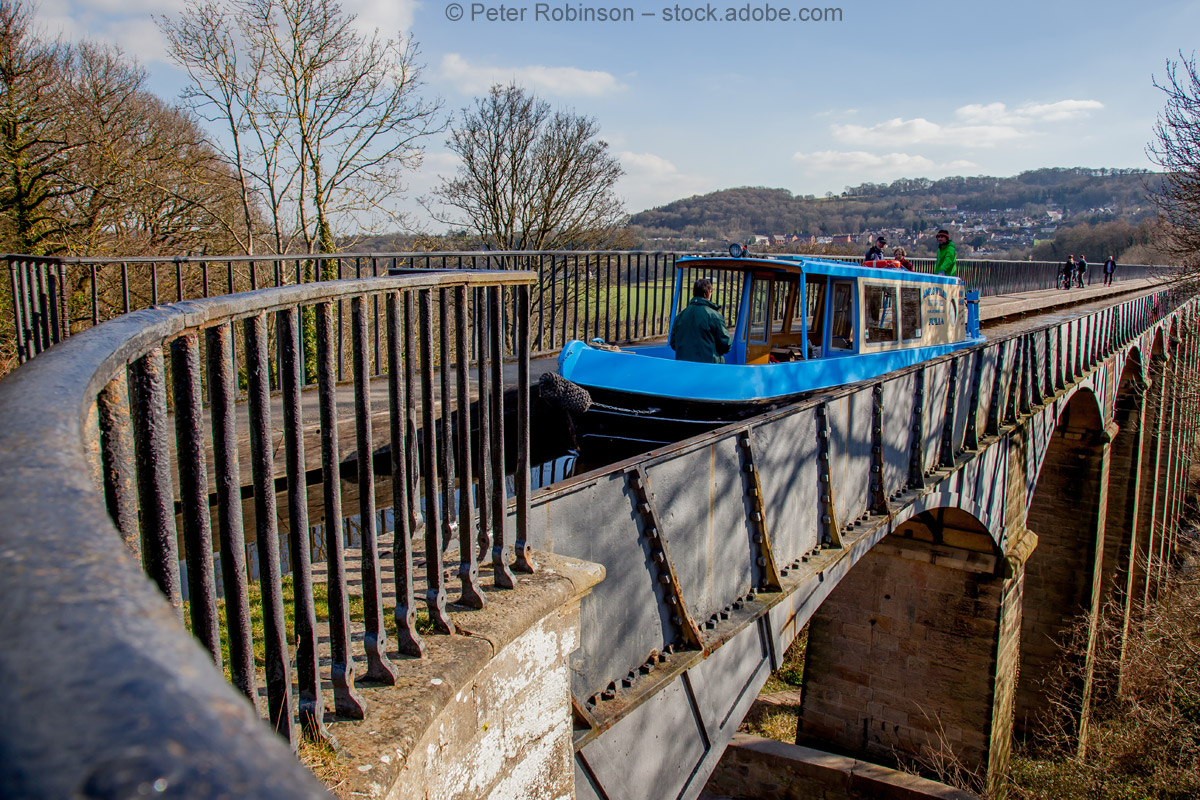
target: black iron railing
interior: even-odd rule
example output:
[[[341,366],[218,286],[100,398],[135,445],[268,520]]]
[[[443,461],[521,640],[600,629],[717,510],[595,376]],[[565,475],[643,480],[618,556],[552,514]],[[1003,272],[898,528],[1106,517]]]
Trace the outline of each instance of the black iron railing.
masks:
[[[367,660],[363,680],[392,685],[399,672],[387,652],[422,656],[422,636],[453,632],[446,603],[482,606],[478,553],[485,553],[496,587],[514,588],[514,572],[533,571],[528,552],[529,296],[535,276],[522,272],[424,270],[406,275],[282,287],[133,311],[71,337],[0,381],[0,507],[3,562],[0,603],[21,613],[0,615],[1,667],[14,719],[0,731],[0,794],[7,796],[129,796],[177,779],[204,796],[318,797],[319,789],[254,719],[261,691],[269,724],[287,739],[324,736],[323,671],[339,715],[361,719],[365,703],[354,687],[355,640]],[[337,305],[347,303],[352,391],[336,385]],[[255,543],[263,632],[251,635],[247,543]],[[301,393],[303,332],[312,318],[317,391]],[[288,653],[280,534],[290,558],[295,654]],[[376,495],[390,491],[393,525],[390,574],[381,561],[385,517],[376,510]],[[507,410],[501,356],[508,341],[518,355],[515,401]],[[348,550],[342,503],[343,480],[357,488],[356,531]],[[317,626],[312,550],[319,549],[328,618]],[[351,554],[357,561],[362,610],[351,613]],[[383,345],[373,348],[368,310],[380,305]],[[36,774],[34,794],[10,795],[19,774]],[[372,396],[372,372],[387,375],[387,405]],[[414,524],[424,526],[425,562],[413,559]],[[387,453],[375,439],[372,420],[385,422]],[[283,453],[271,418],[282,412]],[[315,545],[308,537],[319,516],[323,536]],[[183,617],[208,658],[185,637]],[[515,456],[505,463],[505,441],[516,441]],[[506,487],[507,465],[515,472],[512,498]],[[221,683],[221,666],[242,699]],[[386,616],[394,618],[395,644],[390,644]],[[394,611],[384,609],[384,592],[395,596]],[[281,397],[270,396],[274,368]],[[157,589],[138,577],[135,560]],[[417,597],[425,605],[418,631]],[[454,567],[456,588],[443,574]]]
[[[121,314],[165,303],[317,281],[381,276],[396,268],[527,270],[538,276],[530,297],[532,355],[556,352],[569,340],[598,338],[623,344],[666,335],[674,286],[674,263],[684,253],[625,251],[514,251],[506,252],[463,252],[111,259],[45,258],[7,255],[12,316],[8,325],[17,362],[22,362],[75,333]],[[1056,288],[1060,264],[1049,262],[961,259],[957,274],[982,296]],[[339,381],[348,373],[348,307],[340,301],[334,309],[338,334],[335,367]],[[374,300],[369,310],[369,336],[377,361],[382,345],[382,311]],[[1140,265],[1121,265],[1114,274],[1117,282],[1154,276],[1164,270]],[[934,259],[912,259],[916,271],[933,272]],[[1089,270],[1089,283],[1101,281],[1100,263]],[[301,369],[306,384],[316,379],[310,364]]]

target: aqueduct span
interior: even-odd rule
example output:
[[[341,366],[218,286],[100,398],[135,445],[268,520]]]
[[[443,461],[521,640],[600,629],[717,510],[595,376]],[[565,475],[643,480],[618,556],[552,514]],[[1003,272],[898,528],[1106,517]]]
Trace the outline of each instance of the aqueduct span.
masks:
[[[1008,336],[533,491],[528,464],[530,274],[424,271],[386,277],[275,288],[136,311],[52,346],[0,384],[0,496],[2,587],[0,690],[14,716],[0,735],[0,784],[8,796],[118,796],[144,786],[168,796],[320,796],[320,789],[255,714],[256,703],[283,735],[335,736],[360,767],[349,779],[352,790],[386,797],[695,797],[768,675],[802,625],[811,626],[800,738],[881,764],[939,743],[994,780],[1006,765],[1012,736],[1028,733],[1048,708],[1042,684],[1066,625],[1115,601],[1127,619],[1152,598],[1171,556],[1194,447],[1197,301],[1160,290]],[[256,544],[263,628],[251,635],[244,543]],[[1120,679],[1088,670],[1069,722],[1086,727],[1090,692]],[[517,354],[517,406],[506,415],[499,353]],[[339,407],[335,354],[345,343],[355,407]],[[317,419],[305,418],[305,364],[314,366]],[[354,537],[342,530],[342,496],[358,499]],[[238,391],[244,390],[248,430],[238,431]],[[372,374],[382,377],[389,399],[372,398]],[[409,545],[423,521],[424,561]],[[293,574],[280,576],[280,533]],[[515,465],[505,464],[505,441],[516,437]],[[177,624],[184,614],[202,649]],[[342,334],[341,302],[352,310]]]

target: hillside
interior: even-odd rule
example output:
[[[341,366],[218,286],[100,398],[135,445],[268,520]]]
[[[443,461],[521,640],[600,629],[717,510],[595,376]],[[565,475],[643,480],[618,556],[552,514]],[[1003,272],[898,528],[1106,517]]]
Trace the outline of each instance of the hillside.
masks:
[[[744,240],[753,235],[833,236],[879,230],[905,230],[915,234],[949,224],[961,229],[976,225],[1037,228],[1050,224],[1049,237],[1057,224],[1122,220],[1133,223],[1154,214],[1146,190],[1158,179],[1156,174],[1141,170],[1057,168],[1026,172],[1014,177],[952,177],[934,181],[926,179],[901,179],[888,184],[863,184],[832,196],[794,195],[786,189],[741,187],[688,198],[633,215],[629,222],[646,241]],[[1009,249],[1023,242],[1007,242]]]

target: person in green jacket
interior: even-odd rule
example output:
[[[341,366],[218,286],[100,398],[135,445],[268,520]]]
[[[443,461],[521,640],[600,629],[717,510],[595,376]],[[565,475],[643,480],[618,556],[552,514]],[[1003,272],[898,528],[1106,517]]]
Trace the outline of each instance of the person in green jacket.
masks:
[[[699,278],[694,282],[692,299],[686,308],[676,317],[670,334],[669,345],[675,352],[676,360],[706,363],[724,363],[724,356],[732,347],[732,337],[728,331],[719,308],[710,299],[712,292],[712,282],[705,278]]]
[[[942,229],[937,232],[936,237],[938,245],[935,268],[935,272],[951,276],[956,276],[956,249],[947,230]]]

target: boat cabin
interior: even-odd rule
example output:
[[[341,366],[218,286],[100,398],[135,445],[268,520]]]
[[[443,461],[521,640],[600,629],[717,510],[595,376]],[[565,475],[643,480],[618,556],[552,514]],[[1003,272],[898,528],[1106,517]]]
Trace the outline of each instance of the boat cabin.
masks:
[[[677,260],[672,320],[690,300],[693,282],[703,276],[713,283],[712,301],[722,310],[735,341],[725,363],[748,365],[833,358],[960,342],[978,334],[977,321],[969,327],[964,286],[958,278],[779,254],[768,258],[691,257]]]

